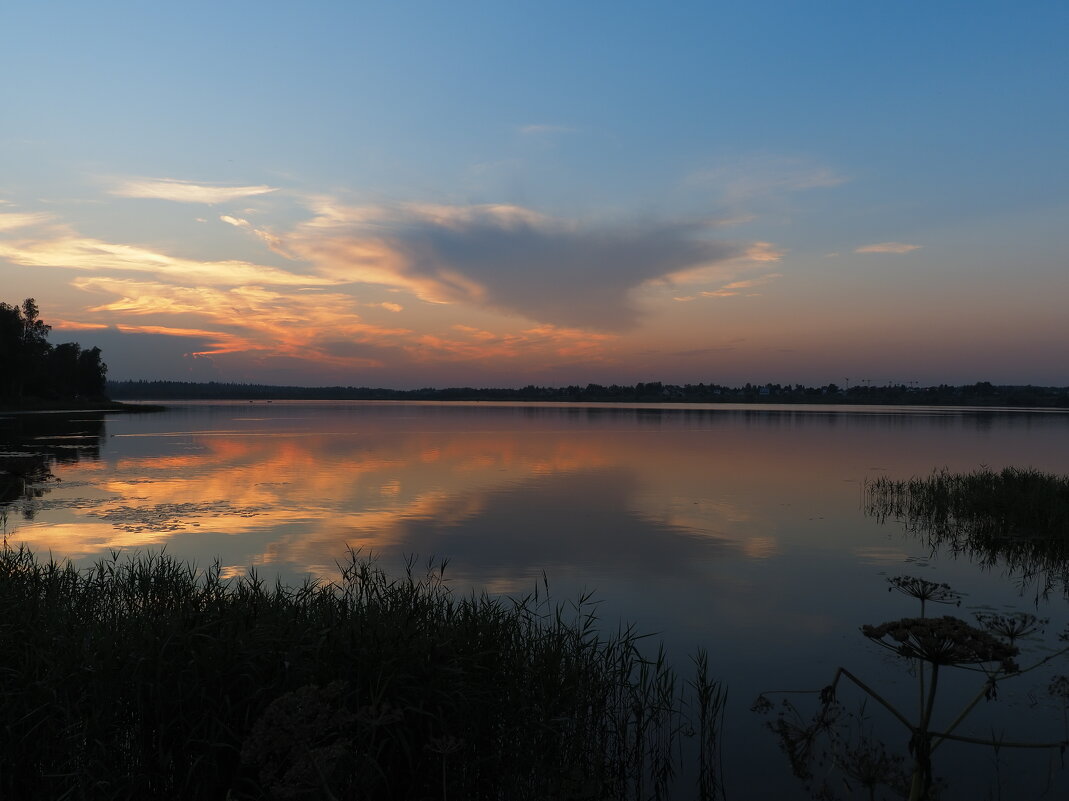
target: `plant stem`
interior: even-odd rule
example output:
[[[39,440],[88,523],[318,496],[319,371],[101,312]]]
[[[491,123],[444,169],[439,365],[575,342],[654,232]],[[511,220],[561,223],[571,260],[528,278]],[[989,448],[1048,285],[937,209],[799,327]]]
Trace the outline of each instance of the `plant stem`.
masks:
[[[935,749],[946,739],[971,711],[982,698],[986,697],[990,689],[995,684],[994,679],[989,679],[982,688],[970,702],[966,705],[955,719],[947,728],[945,732],[939,735],[933,735],[939,738],[933,742],[931,750],[934,754]]]

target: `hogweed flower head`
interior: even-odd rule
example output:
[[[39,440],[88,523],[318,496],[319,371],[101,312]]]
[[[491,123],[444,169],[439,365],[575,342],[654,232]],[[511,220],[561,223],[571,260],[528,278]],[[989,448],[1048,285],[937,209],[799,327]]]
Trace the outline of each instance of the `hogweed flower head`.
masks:
[[[1007,615],[977,613],[975,616],[982,627],[989,632],[1006,639],[1012,644],[1018,639],[1025,637],[1033,633],[1050,621],[1029,613],[1019,612]]]
[[[887,579],[890,585],[889,590],[895,589],[920,601],[923,609],[924,604],[928,602],[960,605],[961,593],[954,590],[946,583],[937,583],[910,576],[898,576]]]
[[[1018,667],[1013,658],[1020,652],[1017,647],[999,640],[986,631],[975,627],[956,617],[946,616],[939,618],[905,618],[875,626],[867,625],[862,627],[862,633],[879,644],[907,658],[919,659],[938,665],[962,665],[1000,662],[1000,669],[1007,673],[1018,672]]]

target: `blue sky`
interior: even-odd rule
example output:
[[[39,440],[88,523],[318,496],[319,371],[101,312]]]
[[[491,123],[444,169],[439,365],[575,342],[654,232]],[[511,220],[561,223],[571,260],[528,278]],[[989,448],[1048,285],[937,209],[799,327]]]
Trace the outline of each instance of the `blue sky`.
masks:
[[[196,378],[400,386],[657,380],[827,383],[869,372],[873,381],[1069,383],[1066,158],[1069,7],[1054,3],[501,3],[39,3],[10,4],[0,18],[5,124],[0,131],[0,288],[7,303],[36,296],[57,340],[101,344],[113,378]]]

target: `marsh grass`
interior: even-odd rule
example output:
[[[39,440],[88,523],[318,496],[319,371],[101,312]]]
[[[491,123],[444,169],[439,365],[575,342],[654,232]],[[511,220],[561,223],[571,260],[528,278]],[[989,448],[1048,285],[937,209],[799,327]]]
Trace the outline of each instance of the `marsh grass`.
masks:
[[[589,595],[565,605],[552,603],[544,587],[518,600],[452,593],[444,579],[444,562],[418,572],[412,559],[399,577],[391,577],[370,560],[352,552],[335,582],[308,581],[300,586],[269,585],[256,575],[224,581],[217,563],[202,572],[164,554],[112,557],[84,570],[4,545],[0,563],[0,797],[71,799],[154,798],[594,799],[719,797],[718,736],[725,695],[709,675],[706,655],[698,654],[694,680],[679,680],[661,651],[649,658],[632,627],[604,637]],[[684,793],[677,786],[687,736],[700,752]]]
[[[889,519],[902,521],[910,532],[927,537],[932,546],[943,546],[959,552],[966,552],[985,566],[1001,565],[1028,581],[1041,577],[1045,590],[1059,583],[1069,591],[1069,477],[1028,469],[1010,467],[997,472],[985,467],[970,473],[952,473],[944,469],[925,477],[900,481],[884,478],[864,482],[864,511],[882,523]]]

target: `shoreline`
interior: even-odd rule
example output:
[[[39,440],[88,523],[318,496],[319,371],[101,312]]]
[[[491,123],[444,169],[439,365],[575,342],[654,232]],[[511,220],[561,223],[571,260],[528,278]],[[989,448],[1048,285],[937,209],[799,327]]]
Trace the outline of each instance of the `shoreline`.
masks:
[[[36,400],[29,402],[12,405],[0,403],[0,415],[15,415],[45,413],[78,413],[85,412],[146,413],[163,411],[167,408],[164,404],[152,403],[130,403],[118,401],[73,402],[69,401],[47,401]]]

